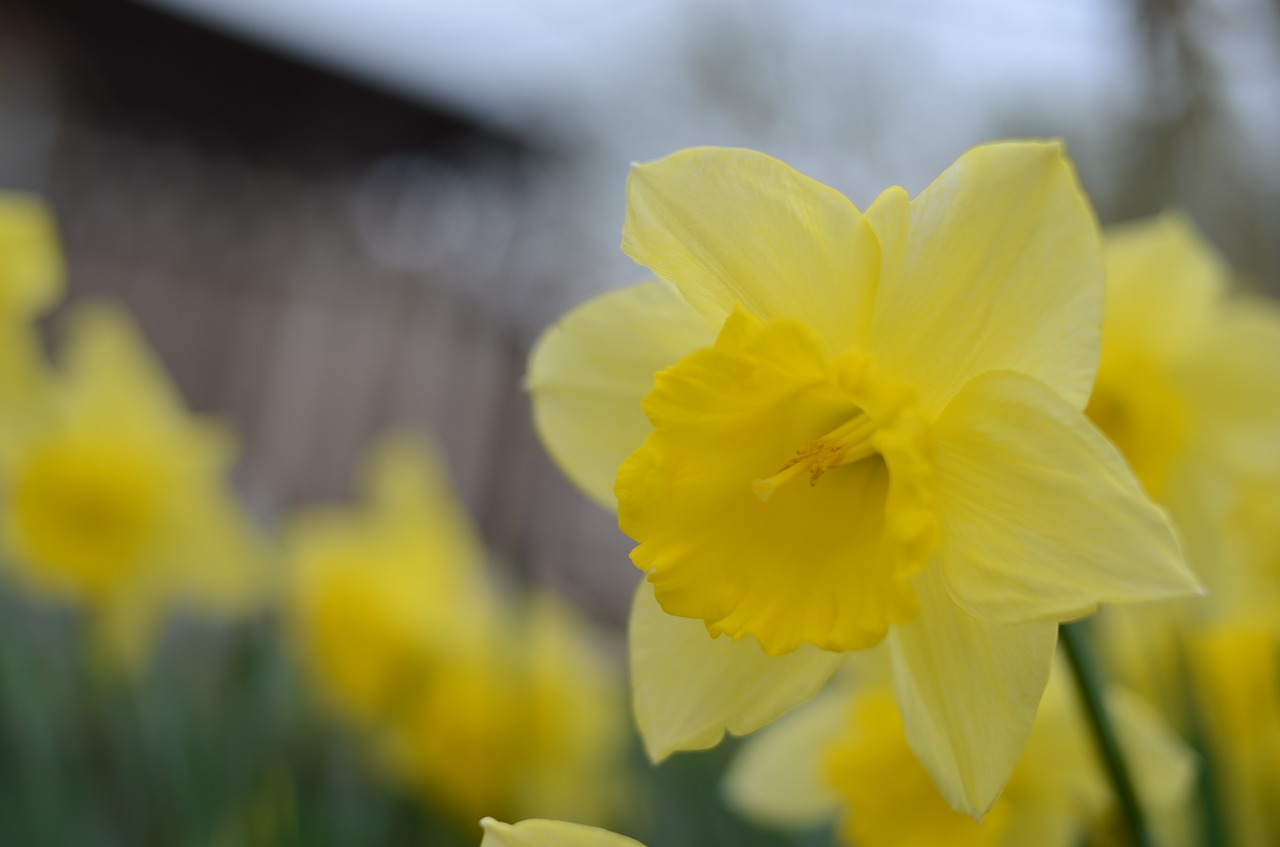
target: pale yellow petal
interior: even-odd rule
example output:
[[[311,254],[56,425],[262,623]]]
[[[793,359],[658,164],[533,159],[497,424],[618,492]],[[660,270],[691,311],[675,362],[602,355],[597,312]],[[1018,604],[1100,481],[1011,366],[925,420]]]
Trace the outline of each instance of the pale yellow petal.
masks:
[[[1241,296],[1227,303],[1219,312],[1213,328],[1204,334],[1204,341],[1180,372],[1181,383],[1193,404],[1202,441],[1211,444],[1217,460],[1228,462],[1231,469],[1259,475],[1280,473],[1280,306],[1263,298]]]
[[[394,432],[382,436],[370,447],[362,471],[361,492],[369,507],[368,518],[386,538],[395,538],[407,549],[415,549],[422,568],[435,576],[442,592],[456,597],[484,594],[488,589],[484,565],[486,553],[473,528],[470,517],[458,498],[445,460],[422,436],[407,432]]]
[[[120,432],[151,432],[186,425],[185,405],[133,320],[123,308],[112,304],[96,303],[77,306],[65,319],[67,337],[63,349],[62,361],[70,382],[68,414],[71,422],[88,421],[95,428],[105,428]]]
[[[604,294],[576,308],[543,334],[531,353],[526,384],[532,396],[534,423],[544,445],[568,477],[597,502],[612,510],[615,505],[613,486],[618,466],[644,439],[651,428],[641,408],[641,400],[653,388],[654,374],[695,350],[713,343],[718,328],[694,311],[668,283],[650,282]]]
[[[645,847],[637,841],[599,828],[557,821],[533,819],[520,822],[513,825],[500,822],[489,817],[480,821],[485,833],[480,847]]]
[[[64,267],[55,223],[47,206],[36,196],[21,193],[0,192],[0,321],[29,318],[53,305],[62,294]]]
[[[678,152],[653,163],[633,166],[629,179],[622,248],[633,259],[676,285],[692,305],[718,325],[736,304],[761,319],[791,318],[809,325],[833,353],[865,342],[876,286],[880,255],[875,235],[855,206],[840,193],[805,176],[770,156],[746,149],[696,148]]]
[[[1117,686],[1107,690],[1106,703],[1141,803],[1151,820],[1159,820],[1171,814],[1188,801],[1194,788],[1199,766],[1197,756],[1171,729],[1152,706],[1130,691]]]
[[[1017,806],[1016,813],[1003,816],[1004,828],[1001,833],[1000,847],[1022,847],[1027,844],[1036,847],[1080,847],[1081,824],[1070,814],[1063,814],[1060,808],[1047,808],[1037,805]]]
[[[778,827],[800,827],[815,826],[834,819],[840,808],[840,797],[831,789],[823,772],[823,762],[829,748],[848,722],[853,696],[847,687],[833,683],[811,701],[793,710],[745,741],[726,772],[723,788],[729,803],[743,816],[761,823]]]
[[[1265,350],[1253,349],[1222,322],[1228,271],[1219,257],[1182,215],[1170,214],[1108,230],[1105,251],[1107,290],[1101,361],[1086,413],[1120,451],[1148,492],[1167,506],[1171,498],[1186,496],[1178,491],[1188,458],[1226,440],[1204,425],[1211,419],[1233,420],[1241,403],[1266,408],[1257,398],[1268,396],[1267,370],[1276,371],[1269,381],[1280,381],[1280,369],[1271,366]],[[1262,448],[1279,456],[1273,425],[1260,440]],[[1280,423],[1280,406],[1273,401],[1270,421],[1264,414],[1257,424]],[[1247,353],[1242,362],[1232,363],[1231,347]]]
[[[1176,365],[1184,356],[1194,353],[1214,321],[1214,312],[1226,290],[1229,271],[1216,251],[1200,236],[1185,215],[1168,212],[1161,216],[1109,228],[1105,234],[1104,260],[1107,280],[1103,329],[1103,361],[1114,354],[1123,357],[1123,349],[1137,350],[1165,366]]]
[[[193,481],[190,489],[182,494],[180,508],[175,508],[163,546],[156,554],[155,579],[184,607],[215,617],[235,617],[261,607],[274,595],[279,574],[272,551],[261,529],[253,523],[237,496],[219,477],[221,467],[200,481]]]
[[[947,407],[936,426],[936,506],[941,527],[938,555],[947,584],[956,600],[974,614],[1005,622],[1037,620],[1056,622],[1093,612],[1099,602],[1132,602],[1194,593],[1197,583],[1182,558],[1174,532],[1164,513],[1145,495],[1115,448],[1080,414],[1042,383],[1011,372],[993,372],[971,381]]]
[[[872,345],[885,367],[916,387],[923,408],[936,413],[972,377],[987,370],[1006,369],[1024,372],[1049,384],[1077,408],[1085,407],[1097,365],[1104,293],[1100,244],[1093,213],[1059,144],[1009,141],[970,149],[908,205],[902,189],[890,189],[867,213],[881,243],[883,263],[871,333]]]
[[[903,716],[908,742],[948,803],[956,809],[978,817],[989,809],[1012,772],[1030,731],[1049,674],[1057,635],[1056,623],[999,624],[972,617],[952,601],[937,569],[931,568],[918,575],[914,582],[922,611],[916,622],[893,629],[888,640],[894,667],[894,687]]]
[[[900,711],[889,686],[875,686],[859,691],[844,731],[834,738],[824,758],[824,772],[834,790],[838,792],[845,810],[839,828],[841,843],[866,847],[931,847],[999,847],[1012,809],[1008,803],[997,803],[980,822],[950,807],[935,787],[932,780],[908,745]]]
[[[738,735],[750,733],[815,695],[839,667],[844,657],[806,645],[782,657],[768,657],[750,637],[735,642],[727,637],[711,638],[701,621],[669,616],[656,602],[651,584],[644,582],[637,591],[633,605],[629,633],[634,704],[637,723],[650,758],[658,762],[677,751],[715,747],[726,731]]]
[[[604,635],[551,594],[535,592],[528,602],[523,640],[526,651],[522,661],[530,677],[530,689],[517,706],[528,721],[518,724],[529,733],[524,745],[532,751],[530,763],[523,768],[518,801],[512,808],[536,814],[593,823],[616,819],[615,810],[629,807],[632,786],[625,765],[632,720],[628,712],[623,673],[616,656],[603,649]]]
[[[1111,789],[1099,764],[1097,754],[1071,673],[1063,660],[1054,665],[1025,748],[1000,802],[1016,808],[1016,814],[1010,816],[1010,830],[1004,843],[1011,845],[1033,844],[1048,847],[1069,847],[1079,843],[1082,830],[1104,818],[1112,805]]]

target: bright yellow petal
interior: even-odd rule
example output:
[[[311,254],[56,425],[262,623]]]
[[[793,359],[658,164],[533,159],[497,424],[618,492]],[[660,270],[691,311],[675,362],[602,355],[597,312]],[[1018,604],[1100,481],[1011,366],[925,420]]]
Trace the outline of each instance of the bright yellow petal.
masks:
[[[1010,774],[1024,746],[1049,675],[1057,634],[1056,623],[1000,624],[974,618],[953,602],[936,568],[919,573],[913,582],[922,608],[918,620],[893,630],[888,641],[894,666],[894,688],[902,711],[908,742],[948,803],[956,809],[978,817],[990,808]]]
[[[29,318],[53,305],[62,293],[64,269],[55,223],[47,206],[35,196],[20,193],[0,192],[0,321]]]
[[[1103,301],[1101,249],[1093,213],[1059,144],[1011,141],[977,147],[962,156],[908,205],[904,191],[892,188],[872,206],[867,215],[881,242],[883,265],[871,332],[872,346],[887,370],[916,387],[922,407],[935,413],[971,378],[987,370],[1006,369],[1030,374],[1053,387],[1072,405],[1082,409],[1090,392],[1098,360]]]
[[[634,260],[677,285],[691,304],[718,326],[736,304],[762,320],[785,318],[798,320],[813,328],[831,353],[864,343],[878,279],[879,251],[875,235],[855,206],[840,193],[805,176],[785,164],[762,153],[742,149],[696,148],[680,151],[656,162],[633,166],[629,179],[622,248]]]
[[[1056,622],[1090,613],[1101,602],[1132,602],[1194,593],[1197,583],[1182,559],[1174,532],[1163,512],[1148,499],[1114,447],[1081,415],[1047,387],[1023,375],[996,371],[971,381],[950,403],[935,426],[936,502],[941,528],[938,555],[946,581],[956,600],[974,614],[1005,622],[1039,620]]]
[[[819,825],[834,818],[840,807],[840,800],[825,779],[823,762],[828,748],[846,726],[853,696],[847,687],[833,683],[814,699],[790,712],[745,741],[726,772],[723,788],[730,803],[741,815],[758,822],[778,827],[805,827]]]
[[[917,517],[909,475],[916,458],[907,436],[894,440],[892,425],[876,429],[876,421],[894,416],[865,361],[830,360],[807,327],[787,320],[763,323],[736,309],[712,348],[701,349],[661,374],[644,407],[656,429],[618,471],[619,527],[639,543],[630,556],[648,574],[664,610],[671,614],[704,620],[712,634],[751,635],[770,655],[781,655],[805,643],[831,650],[861,649],[879,643],[892,623],[909,620],[916,611],[907,580],[927,559],[928,521],[903,521],[901,511]],[[857,459],[843,466],[806,465],[797,455],[818,455],[829,449],[838,457],[847,449]],[[835,433],[864,433],[845,445]]]
[[[651,428],[641,409],[641,400],[653,388],[654,374],[697,349],[713,342],[718,328],[696,313],[668,283],[650,282],[608,293],[578,307],[542,335],[531,353],[526,384],[532,395],[534,424],[546,448],[569,478],[601,505],[614,509],[613,485],[619,464],[640,445]]]
[[[486,818],[480,821],[485,833],[480,847],[645,847],[637,841],[599,828],[548,820],[526,820],[513,825],[499,822],[491,818]]]
[[[657,762],[677,751],[715,747],[726,731],[738,735],[750,733],[815,695],[839,667],[844,656],[807,646],[781,657],[768,657],[752,638],[734,641],[726,637],[710,638],[703,622],[670,616],[661,610],[648,583],[639,585],[632,608],[629,637],[634,704],[637,723],[650,758]]]

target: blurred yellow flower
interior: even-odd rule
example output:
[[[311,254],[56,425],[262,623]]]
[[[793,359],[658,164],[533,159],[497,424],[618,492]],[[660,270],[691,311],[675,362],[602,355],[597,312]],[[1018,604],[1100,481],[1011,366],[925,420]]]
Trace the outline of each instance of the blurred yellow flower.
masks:
[[[55,224],[48,208],[40,199],[32,195],[12,192],[0,192],[0,314],[8,318],[29,318],[44,311],[54,304],[62,295],[64,268]]]
[[[62,294],[64,270],[55,226],[48,208],[35,196],[0,191],[0,420],[0,464],[13,451],[27,429],[36,423],[39,413],[37,406],[48,386],[48,371],[33,324],[33,319],[54,305]]]
[[[1280,610],[1280,409],[1280,309],[1259,297],[1230,292],[1230,268],[1182,214],[1169,213],[1109,230],[1106,244],[1107,296],[1099,374],[1086,413],[1114,441],[1149,492],[1167,508],[1181,536],[1186,556],[1208,587],[1208,595],[1194,603],[1168,603],[1114,611],[1105,617],[1112,663],[1128,683],[1157,703],[1181,726],[1188,720],[1184,692],[1199,685],[1187,682],[1183,642],[1196,636],[1186,627],[1234,625],[1244,620],[1275,619]]]
[[[482,651],[495,628],[495,599],[482,581],[480,564],[484,556],[433,457],[409,438],[388,438],[372,451],[361,481],[362,502],[353,510],[313,508],[293,518],[287,536],[293,566],[288,603],[303,658],[329,701],[347,720],[376,725],[396,703],[400,686],[409,686],[433,667],[434,654],[453,650],[455,641]]]
[[[480,847],[645,847],[634,840],[602,829],[554,820],[533,819],[522,821],[513,825],[500,822],[489,817],[480,821],[485,833]]]
[[[125,314],[104,306],[81,308],[70,316],[61,372],[54,377],[38,426],[23,432],[4,467],[6,493],[3,526],[7,562],[30,590],[92,610],[108,650],[125,663],[141,662],[157,625],[177,608],[215,616],[239,614],[261,601],[266,579],[263,544],[227,488],[225,474],[231,459],[230,438],[211,422],[190,416]]]
[[[727,773],[726,792],[731,804],[745,815],[764,824],[785,827],[813,826],[838,817],[842,842],[860,847],[919,847],[944,844],[959,847],[1070,847],[1107,821],[1114,801],[1069,681],[1058,671],[1050,680],[1025,749],[1001,797],[980,822],[949,807],[910,750],[890,688],[880,683],[836,687],[747,741]],[[1164,818],[1186,800],[1194,786],[1195,758],[1150,708],[1126,691],[1112,690],[1107,697],[1144,802],[1152,818]]]
[[[1244,847],[1260,847],[1280,843],[1280,811],[1275,802],[1276,785],[1280,783],[1280,640],[1274,619],[1263,624],[1249,620],[1198,629],[1188,637],[1188,651],[1199,720],[1205,739],[1215,790],[1224,808],[1227,843]]]
[[[1171,213],[1108,231],[1105,252],[1107,292],[1101,356],[1097,379],[1086,412],[1120,450],[1151,495],[1169,507],[1185,541],[1188,557],[1210,589],[1211,602],[1229,602],[1222,594],[1234,568],[1223,563],[1226,521],[1238,498],[1241,480],[1280,480],[1280,309],[1260,298],[1242,295],[1228,296],[1229,269],[1183,215]]]
[[[1082,414],[1095,375],[1103,301],[1101,256],[1092,212],[1057,144],[1016,142],[981,146],[965,154],[915,199],[891,187],[863,214],[840,194],[761,154],[743,150],[693,149],[632,170],[622,248],[663,280],[605,295],[582,306],[544,336],[532,355],[529,377],[539,433],[567,474],[605,505],[617,505],[621,528],[639,543],[631,557],[648,576],[633,614],[632,645],[637,717],[652,755],[715,743],[723,731],[749,732],[815,692],[835,668],[840,652],[873,646],[887,636],[907,737],[952,806],[978,815],[993,802],[1022,748],[1048,675],[1058,622],[1089,613],[1101,602],[1127,602],[1188,593],[1196,588],[1164,515],[1144,495],[1121,458]]]
[[[537,596],[517,606],[504,600],[484,577],[484,555],[433,456],[409,437],[386,438],[372,453],[363,481],[363,501],[355,510],[314,510],[297,517],[288,536],[295,566],[288,607],[299,654],[320,692],[336,712],[366,733],[382,768],[456,820],[469,821],[490,810],[518,816],[536,812],[584,820],[606,819],[621,792],[620,759],[625,717],[616,675],[591,642],[592,630],[551,597]]]

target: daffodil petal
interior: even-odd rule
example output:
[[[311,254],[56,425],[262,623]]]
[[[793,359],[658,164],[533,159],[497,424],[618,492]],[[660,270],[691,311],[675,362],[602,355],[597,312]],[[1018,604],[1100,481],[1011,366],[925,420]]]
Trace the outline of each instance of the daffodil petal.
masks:
[[[1058,143],[1008,142],[977,147],[962,156],[908,204],[902,189],[890,189],[868,210],[867,217],[880,240],[883,259],[870,342],[885,367],[916,388],[923,409],[936,413],[969,379],[987,370],[1007,369],[1026,373],[1047,383],[1077,408],[1085,407],[1098,363],[1104,291],[1101,250],[1092,211]]]
[[[33,195],[11,192],[0,192],[0,314],[4,319],[27,318],[50,307],[62,295],[64,268],[54,219],[45,203]]]
[[[1106,704],[1115,725],[1121,748],[1131,772],[1140,801],[1148,815],[1155,821],[1168,816],[1187,800],[1194,787],[1198,768],[1196,755],[1169,727],[1152,706],[1126,688],[1114,687],[1106,692]]]
[[[542,335],[531,353],[526,384],[532,395],[534,425],[543,443],[567,476],[592,498],[611,511],[615,506],[613,487],[618,465],[641,444],[651,429],[640,403],[653,386],[654,374],[714,340],[719,326],[708,323],[666,282],[649,282],[604,294],[576,308]]]
[[[1109,228],[1105,234],[1104,258],[1106,275],[1105,316],[1103,327],[1103,359],[1115,348],[1128,348],[1142,351],[1166,367],[1176,367],[1183,356],[1195,353],[1213,324],[1216,310],[1227,289],[1229,272],[1223,260],[1183,214],[1171,212],[1158,217]]]
[[[856,207],[843,195],[765,154],[743,149],[695,148],[676,153],[658,161],[633,167],[629,177],[622,249],[636,261],[678,286],[689,302],[718,326],[736,303],[761,320],[784,318],[800,320],[812,328],[833,353],[863,343],[867,336],[880,260],[876,237]]]
[[[913,580],[921,608],[918,620],[893,629],[888,640],[894,672],[894,689],[902,712],[908,743],[951,807],[977,817],[989,810],[1010,775],[1029,734],[1049,674],[1057,635],[1056,623],[999,624],[971,616],[952,601],[937,569],[930,567]]]
[[[382,435],[370,448],[361,474],[360,487],[364,500],[369,504],[368,519],[388,538],[396,538],[407,547],[431,551],[430,561],[422,561],[423,570],[433,572],[439,579],[439,593],[454,597],[481,597],[487,592],[486,553],[472,526],[471,519],[457,498],[445,460],[426,440],[407,431]]]
[[[729,802],[739,813],[752,820],[781,828],[815,826],[834,819],[840,808],[840,798],[830,787],[824,775],[824,757],[833,741],[844,729],[849,720],[853,697],[846,687],[834,683],[812,700],[793,710],[745,741],[726,773],[723,789]]]
[[[844,656],[805,645],[784,656],[770,657],[749,637],[736,641],[724,636],[712,639],[702,621],[671,616],[662,611],[648,582],[639,585],[633,605],[629,630],[634,705],[637,723],[650,758],[657,762],[677,751],[715,747],[726,731],[736,735],[749,734],[815,695],[839,667]]]
[[[63,350],[64,367],[72,378],[71,419],[91,420],[95,428],[105,427],[121,431],[166,429],[185,426],[187,419],[185,405],[133,320],[124,309],[108,303],[91,303],[77,306],[67,318],[67,340]]]
[[[950,403],[935,425],[936,508],[940,524],[938,558],[952,595],[972,614],[1006,622],[1037,620],[1056,622],[1094,612],[1099,602],[1130,602],[1189,594],[1198,586],[1182,558],[1174,532],[1164,513],[1146,496],[1116,449],[1078,412],[1045,385],[1019,374],[995,371],[972,380]]]
[[[533,819],[520,822],[513,825],[500,822],[490,818],[485,818],[480,822],[485,834],[480,847],[644,847],[640,842],[599,828],[557,821]]]
[[[1007,790],[1016,807],[1016,814],[1009,815],[1003,843],[1013,845],[1033,844],[1037,847],[1070,847],[1079,843],[1084,829],[1104,819],[1113,802],[1113,794],[1098,760],[1096,744],[1089,734],[1088,726],[1071,673],[1063,661],[1057,661],[1054,666],[1039,706],[1032,731]]]
[[[1205,341],[1184,367],[1185,384],[1192,395],[1204,438],[1212,440],[1221,453],[1217,458],[1227,461],[1235,468],[1254,474],[1275,474],[1280,468],[1280,363],[1280,309],[1274,302],[1256,297],[1240,296],[1224,305],[1214,327],[1205,335]]]

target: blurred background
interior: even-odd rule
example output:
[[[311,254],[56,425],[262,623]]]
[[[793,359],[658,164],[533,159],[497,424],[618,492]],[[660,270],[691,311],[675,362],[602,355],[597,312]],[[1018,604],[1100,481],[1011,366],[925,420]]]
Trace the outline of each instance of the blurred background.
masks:
[[[618,250],[627,165],[696,144],[747,146],[773,154],[864,205],[895,182],[915,193],[970,145],[1002,137],[1063,137],[1105,224],[1183,207],[1252,287],[1276,291],[1280,277],[1280,4],[1274,0],[1004,0],[872,2],[725,0],[431,2],[427,0],[0,0],[0,185],[43,194],[54,207],[68,266],[68,302],[109,296],[126,304],[192,409],[229,420],[242,445],[235,483],[263,526],[301,505],[350,498],[358,460],[374,434],[403,426],[434,438],[465,508],[497,560],[520,579],[554,588],[605,628],[621,626],[636,578],[613,518],[575,492],[538,447],[521,383],[526,354],[538,332],[583,298],[644,277]],[[0,756],[0,842],[7,844],[240,844],[243,836],[211,835],[219,794],[209,787],[189,802],[166,767],[217,783],[236,804],[291,791],[334,817],[299,843],[438,843],[406,799],[385,799],[339,748],[307,772],[316,715],[280,677],[253,630],[210,644],[176,635],[155,672],[184,682],[138,691],[82,675],[57,646],[62,631],[9,597],[3,614],[6,729]],[[713,811],[683,834],[668,831],[659,844],[749,838]],[[228,678],[258,686],[268,717],[239,715],[218,693]],[[209,760],[232,747],[273,753],[208,775]],[[93,810],[84,826],[35,822],[54,808]],[[205,650],[217,671],[182,677],[188,650]],[[257,843],[289,843],[270,812],[262,812]],[[120,714],[84,709],[86,685]],[[299,788],[280,774],[321,773]],[[674,764],[700,776],[716,764]],[[171,715],[204,714],[194,725]]]

